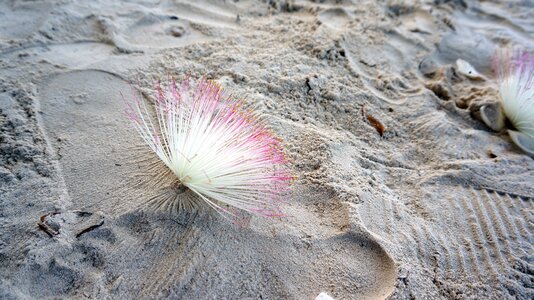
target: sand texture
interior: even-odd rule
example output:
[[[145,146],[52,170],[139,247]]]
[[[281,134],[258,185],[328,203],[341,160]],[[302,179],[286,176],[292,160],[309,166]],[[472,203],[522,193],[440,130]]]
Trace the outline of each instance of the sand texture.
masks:
[[[496,48],[513,45],[534,49],[534,4],[527,0],[492,1],[446,0],[377,1],[373,0],[275,1],[244,0],[158,1],[8,1],[0,1],[0,299],[98,298],[121,299],[313,299],[323,291],[336,299],[534,299],[534,160],[512,143],[506,131],[495,132],[481,121],[480,108],[497,104],[498,94],[490,60]],[[203,206],[191,211],[167,213],[133,209],[161,190],[138,178],[150,177],[144,158],[152,157],[125,116],[122,95],[140,94],[150,102],[154,79],[187,73],[215,80],[260,113],[269,126],[283,139],[293,172],[299,177],[288,197],[285,219],[252,218],[249,225],[239,228]],[[380,136],[378,121],[386,128]]]

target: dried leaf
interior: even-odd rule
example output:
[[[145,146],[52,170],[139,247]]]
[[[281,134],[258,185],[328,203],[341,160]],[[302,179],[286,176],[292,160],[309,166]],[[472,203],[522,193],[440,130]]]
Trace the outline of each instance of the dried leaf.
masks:
[[[385,127],[380,121],[373,116],[369,114],[367,114],[367,119],[370,124],[375,128],[380,135],[381,136],[383,136],[384,133],[386,128]]]

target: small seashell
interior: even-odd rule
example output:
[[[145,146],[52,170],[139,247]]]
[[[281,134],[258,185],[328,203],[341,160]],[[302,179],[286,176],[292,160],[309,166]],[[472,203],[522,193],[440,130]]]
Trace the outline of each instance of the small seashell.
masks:
[[[431,78],[435,76],[439,68],[434,60],[428,57],[423,59],[420,63],[418,67],[421,73],[426,77]]]
[[[459,73],[466,76],[467,77],[474,80],[485,80],[485,77],[476,71],[476,69],[470,64],[468,62],[461,59],[456,60],[456,67]]]
[[[507,130],[513,142],[520,148],[525,152],[534,157],[534,137],[532,137],[518,131],[511,130]]]
[[[498,132],[502,130],[505,126],[505,116],[501,105],[498,101],[494,103],[484,104],[480,109],[480,117],[485,124],[493,130]]]

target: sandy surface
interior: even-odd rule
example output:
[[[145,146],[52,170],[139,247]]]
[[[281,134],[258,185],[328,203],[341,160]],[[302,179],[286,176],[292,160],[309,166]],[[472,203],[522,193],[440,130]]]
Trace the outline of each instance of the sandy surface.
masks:
[[[68,298],[312,299],[323,291],[338,299],[470,299],[532,299],[534,295],[534,160],[512,144],[506,132],[496,133],[479,121],[479,106],[498,101],[489,59],[496,48],[514,44],[534,49],[534,5],[529,1],[414,0],[410,1],[170,1],[1,1],[0,12],[0,299]],[[187,72],[197,76],[205,74],[257,109],[274,131],[284,139],[293,170],[299,178],[288,200],[287,217],[281,220],[253,218],[247,228],[237,228],[207,209],[170,215],[129,209],[149,198],[151,187],[132,184],[144,174],[141,142],[124,116],[120,93],[133,93],[129,83],[148,96],[153,78]],[[473,78],[455,63],[460,58],[471,64],[484,78]],[[362,113],[379,120],[387,128],[382,138]],[[37,226],[42,215],[45,227]]]

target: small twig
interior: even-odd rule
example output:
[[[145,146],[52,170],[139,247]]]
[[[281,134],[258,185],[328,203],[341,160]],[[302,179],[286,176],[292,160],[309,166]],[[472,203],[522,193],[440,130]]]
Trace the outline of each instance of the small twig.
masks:
[[[60,213],[58,212],[50,212],[40,217],[40,221],[37,224],[41,230],[42,230],[46,233],[51,237],[55,236],[59,234],[59,232],[54,229],[47,224],[46,223],[46,218],[49,216],[56,215]]]

